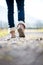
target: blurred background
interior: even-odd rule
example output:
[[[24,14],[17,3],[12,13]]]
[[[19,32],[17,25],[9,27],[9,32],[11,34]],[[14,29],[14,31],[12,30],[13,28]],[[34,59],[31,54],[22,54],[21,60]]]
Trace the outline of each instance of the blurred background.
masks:
[[[25,0],[24,6],[25,14],[25,19],[26,27],[29,28],[43,28],[43,0]],[[8,23],[8,19],[7,15],[9,14],[7,14],[8,10],[7,7],[6,0],[0,0],[0,28],[8,28],[9,27]],[[14,21],[16,26],[18,22],[18,18],[17,7],[16,1],[14,0]]]

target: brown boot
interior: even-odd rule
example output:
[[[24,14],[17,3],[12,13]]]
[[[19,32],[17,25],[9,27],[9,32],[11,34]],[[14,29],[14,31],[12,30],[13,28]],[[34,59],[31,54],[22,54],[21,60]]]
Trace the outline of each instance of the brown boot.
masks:
[[[10,30],[11,38],[15,38],[16,36],[15,37],[15,32],[14,28],[11,28]]]
[[[19,23],[17,27],[18,27],[19,37],[25,37],[24,31],[25,29],[25,25],[23,23]]]

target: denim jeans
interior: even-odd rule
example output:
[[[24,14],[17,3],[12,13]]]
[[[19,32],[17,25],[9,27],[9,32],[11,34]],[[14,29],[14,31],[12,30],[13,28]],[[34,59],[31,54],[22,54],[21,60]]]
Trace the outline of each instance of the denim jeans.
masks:
[[[8,20],[9,26],[10,28],[15,27],[14,20],[14,14],[13,16],[14,12],[14,0],[6,0],[8,8]],[[22,21],[25,22],[24,19],[24,0],[16,0],[18,12],[18,21]]]

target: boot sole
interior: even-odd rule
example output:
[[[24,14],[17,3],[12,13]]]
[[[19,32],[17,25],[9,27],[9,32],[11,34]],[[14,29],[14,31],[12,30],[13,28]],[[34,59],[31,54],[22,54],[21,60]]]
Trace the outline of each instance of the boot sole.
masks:
[[[19,37],[25,37],[25,35],[22,29],[20,28],[18,29],[19,35]]]

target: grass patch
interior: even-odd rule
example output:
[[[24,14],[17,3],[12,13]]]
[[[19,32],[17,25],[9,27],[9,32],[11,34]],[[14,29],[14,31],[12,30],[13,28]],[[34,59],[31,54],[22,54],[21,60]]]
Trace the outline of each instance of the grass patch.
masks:
[[[0,37],[3,37],[9,34],[8,29],[0,29]],[[43,32],[43,28],[39,28],[41,29],[26,29],[26,32]]]
[[[6,29],[0,29],[0,37],[3,37],[7,35],[8,34],[8,30]]]

